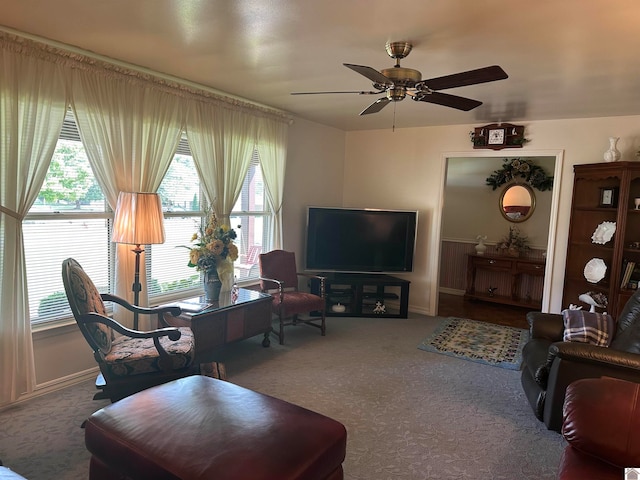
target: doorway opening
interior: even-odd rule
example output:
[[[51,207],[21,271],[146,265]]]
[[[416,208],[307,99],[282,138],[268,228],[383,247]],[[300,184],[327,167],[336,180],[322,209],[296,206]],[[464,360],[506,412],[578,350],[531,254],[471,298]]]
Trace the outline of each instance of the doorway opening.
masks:
[[[486,236],[485,244],[495,245],[512,225],[500,210],[499,204],[501,189],[493,190],[486,182],[486,178],[501,167],[506,159],[526,158],[543,165],[548,174],[554,176],[554,189],[546,192],[536,192],[537,200],[536,210],[528,220],[517,224],[517,228],[532,239],[532,247],[540,254],[546,255],[544,279],[540,279],[542,286],[541,311],[550,311],[550,292],[554,258],[554,242],[559,199],[559,188],[563,157],[563,151],[529,151],[524,149],[516,151],[494,151],[451,153],[443,154],[442,189],[440,199],[439,218],[435,219],[438,230],[437,275],[437,285],[431,300],[438,315],[449,316],[461,316],[483,320],[492,318],[494,323],[513,324],[526,329],[526,323],[522,323],[527,311],[531,309],[478,302],[462,301],[466,285],[467,253],[475,253],[473,247],[481,236]],[[453,258],[451,244],[454,251]]]

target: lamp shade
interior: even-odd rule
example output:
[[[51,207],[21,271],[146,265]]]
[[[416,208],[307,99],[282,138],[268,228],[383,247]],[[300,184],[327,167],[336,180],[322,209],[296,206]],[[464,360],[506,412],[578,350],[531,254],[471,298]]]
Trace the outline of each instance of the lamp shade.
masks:
[[[115,213],[112,241],[116,243],[132,244],[139,245],[164,243],[165,237],[162,207],[159,195],[155,193],[144,193],[120,192]]]

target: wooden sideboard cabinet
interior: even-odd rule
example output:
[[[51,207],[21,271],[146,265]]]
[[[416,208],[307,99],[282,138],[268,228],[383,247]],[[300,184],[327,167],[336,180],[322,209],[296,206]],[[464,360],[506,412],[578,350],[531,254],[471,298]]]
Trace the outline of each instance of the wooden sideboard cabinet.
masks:
[[[520,286],[524,276],[539,277],[544,277],[545,271],[545,260],[504,256],[480,255],[468,255],[467,274],[467,283],[465,298],[510,305],[526,307],[539,310],[542,306],[541,294],[523,295]],[[488,289],[481,291],[476,288],[477,276],[479,270],[488,272],[495,281],[495,285],[505,285],[507,288],[500,288],[492,292]]]

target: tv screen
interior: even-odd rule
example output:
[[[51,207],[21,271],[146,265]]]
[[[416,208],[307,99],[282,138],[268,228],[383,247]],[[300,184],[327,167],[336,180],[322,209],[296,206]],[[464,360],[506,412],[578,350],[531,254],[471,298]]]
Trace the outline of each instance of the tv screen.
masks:
[[[317,271],[364,273],[412,272],[417,222],[417,211],[407,211],[313,207],[307,208],[306,255],[305,269]]]

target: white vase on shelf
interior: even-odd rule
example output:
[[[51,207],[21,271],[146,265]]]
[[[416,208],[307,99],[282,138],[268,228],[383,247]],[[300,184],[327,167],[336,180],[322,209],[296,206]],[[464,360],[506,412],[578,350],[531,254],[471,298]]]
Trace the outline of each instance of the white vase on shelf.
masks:
[[[475,238],[478,240],[478,244],[474,246],[476,247],[475,248],[477,255],[484,255],[488,247],[484,244],[484,239],[485,241],[487,237],[482,235],[479,235]]]
[[[604,162],[615,162],[619,160],[621,156],[620,152],[617,148],[617,142],[619,141],[619,137],[609,137],[609,148],[604,154]]]

